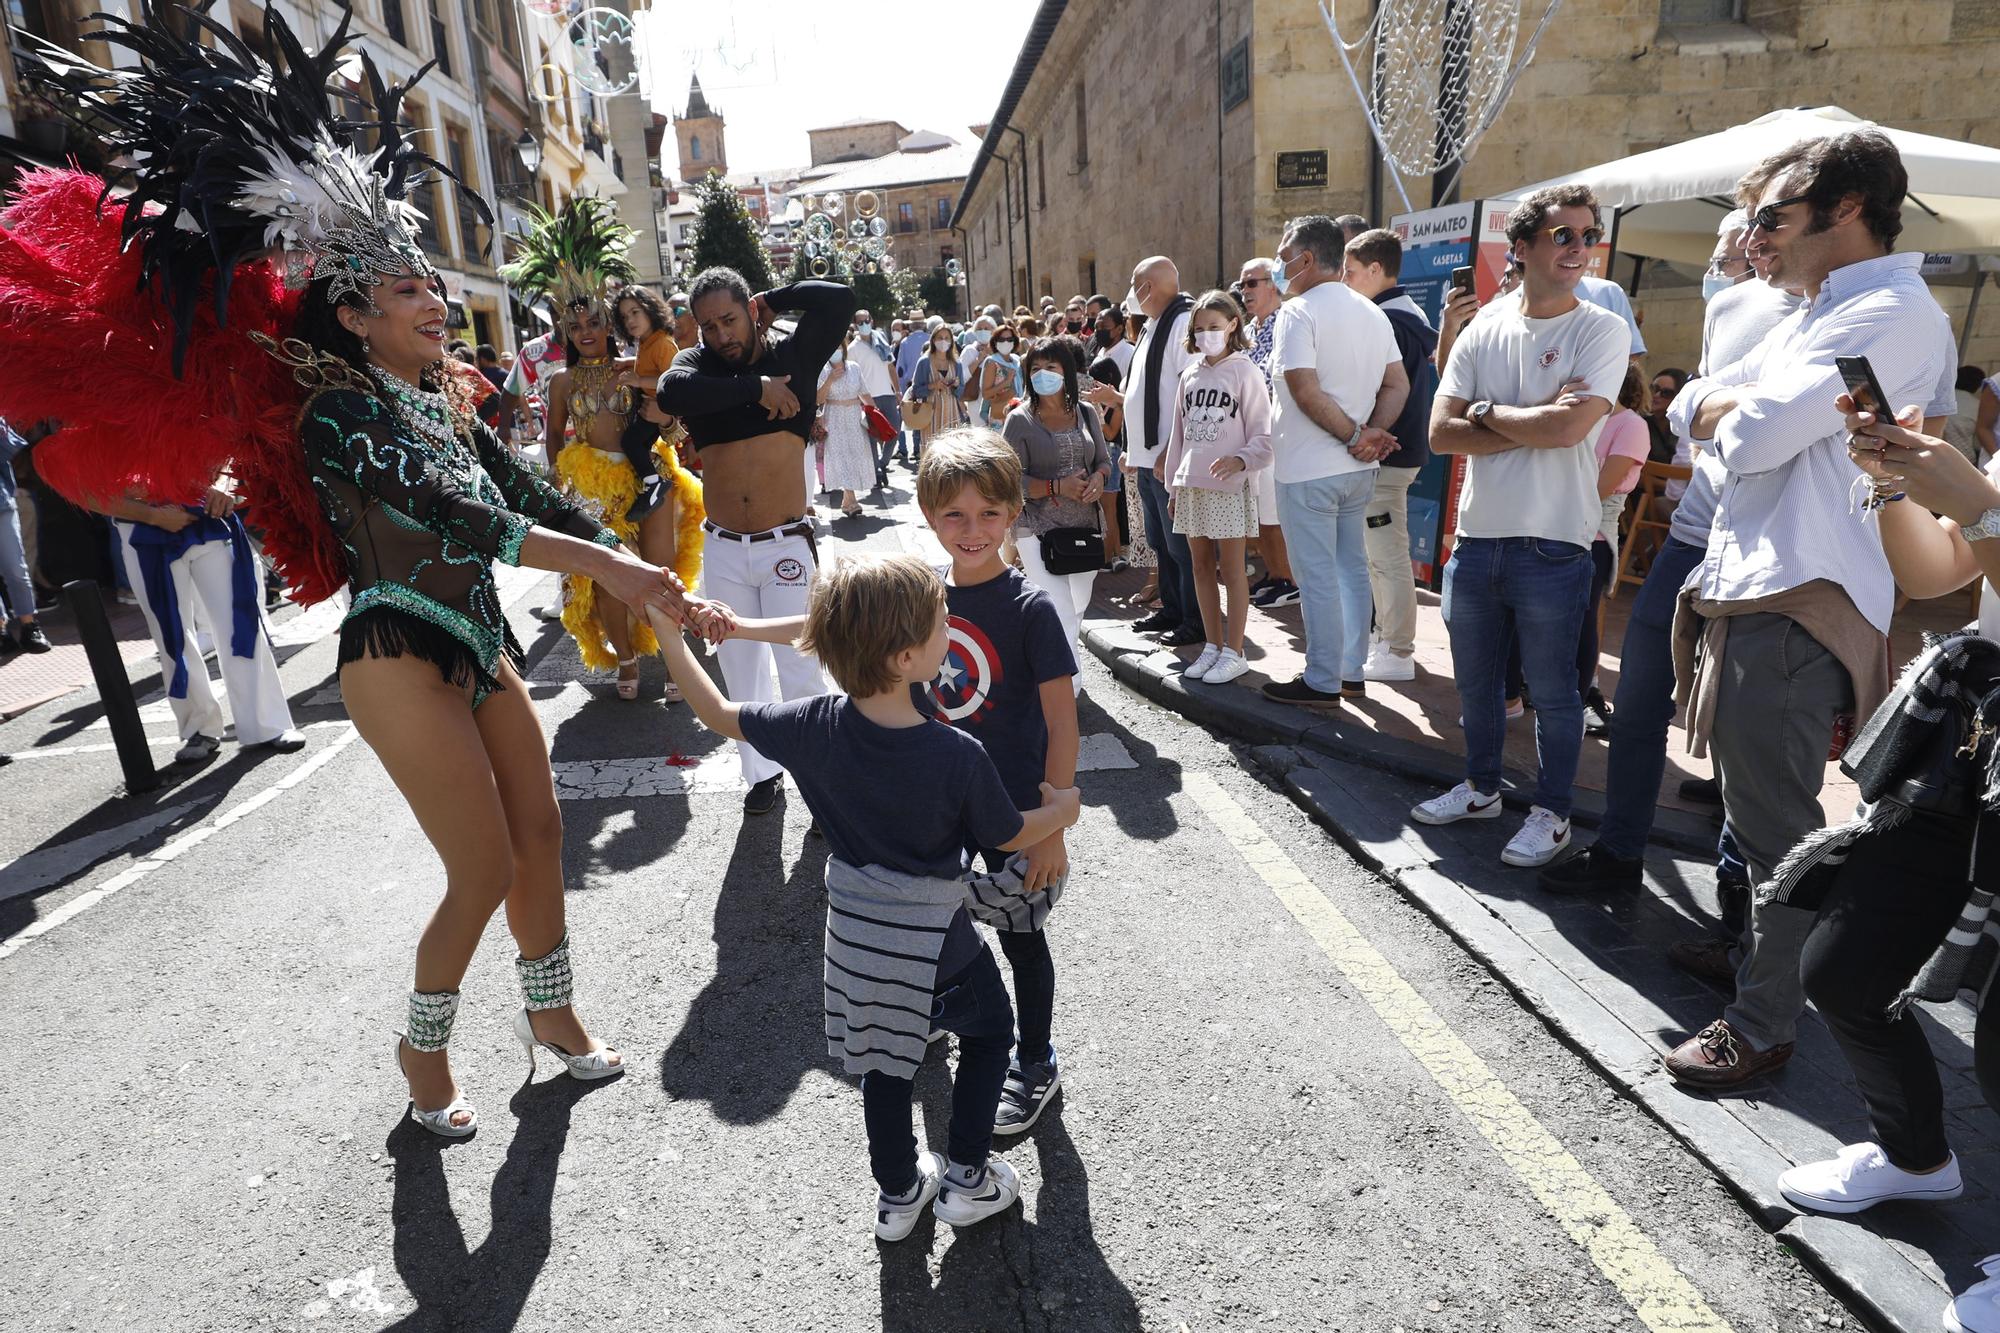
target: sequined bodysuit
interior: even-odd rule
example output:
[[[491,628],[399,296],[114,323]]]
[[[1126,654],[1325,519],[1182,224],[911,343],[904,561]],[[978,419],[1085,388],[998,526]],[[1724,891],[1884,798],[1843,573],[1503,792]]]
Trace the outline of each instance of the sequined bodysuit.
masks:
[[[523,652],[509,630],[494,582],[492,561],[518,566],[522,544],[535,525],[610,547],[618,540],[532,472],[480,422],[458,431],[398,408],[384,397],[353,389],[333,389],[314,396],[301,417],[300,436],[313,486],[345,552],[353,601],[341,630],[339,663],[374,657],[415,656],[435,664],[447,681],[472,687],[474,706],[500,687],[498,668],[503,655],[519,669]]]

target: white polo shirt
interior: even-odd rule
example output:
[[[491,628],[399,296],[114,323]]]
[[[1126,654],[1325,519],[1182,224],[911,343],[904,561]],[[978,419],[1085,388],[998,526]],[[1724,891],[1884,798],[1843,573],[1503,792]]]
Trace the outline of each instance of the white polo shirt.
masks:
[[[1276,316],[1270,369],[1275,405],[1273,424],[1274,479],[1284,485],[1377,468],[1379,463],[1356,460],[1341,441],[1313,421],[1298,405],[1284,377],[1286,369],[1313,369],[1322,388],[1356,424],[1365,424],[1373,412],[1387,366],[1402,361],[1392,325],[1377,305],[1336,281],[1327,281],[1285,301]]]

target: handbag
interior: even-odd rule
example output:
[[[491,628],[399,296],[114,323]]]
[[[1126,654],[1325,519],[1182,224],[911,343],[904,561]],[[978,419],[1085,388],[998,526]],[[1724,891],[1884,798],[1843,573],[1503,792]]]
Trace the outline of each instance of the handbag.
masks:
[[[1050,574],[1066,575],[1097,571],[1102,567],[1104,559],[1103,540],[1096,529],[1087,527],[1060,527],[1039,534],[1040,550],[1044,566]]]
[[[1923,813],[1970,819],[1981,812],[1995,760],[1995,744],[2000,738],[2000,647],[1972,634],[1950,636],[1937,646],[1945,652],[1937,667],[1894,691],[1862,729],[1842,759],[1841,769],[1856,781],[1865,802],[1883,801]]]
[[[874,403],[864,400],[861,406],[868,437],[877,444],[892,442],[897,438],[897,432],[886,416]]]

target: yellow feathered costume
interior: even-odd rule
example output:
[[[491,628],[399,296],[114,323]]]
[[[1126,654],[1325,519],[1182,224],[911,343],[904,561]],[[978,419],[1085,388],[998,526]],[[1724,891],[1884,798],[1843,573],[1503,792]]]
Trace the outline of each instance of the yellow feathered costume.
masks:
[[[635,552],[638,548],[638,526],[624,517],[639,492],[636,475],[624,457],[574,443],[559,454],[555,471],[565,488],[583,498],[591,508],[602,507],[598,519]],[[681,466],[671,446],[661,440],[653,450],[660,477],[672,487],[669,502],[676,506],[676,541],[673,569],[687,587],[693,590],[700,578],[704,509],[702,482]],[[592,670],[613,670],[619,660],[599,622],[593,581],[577,576],[565,576],[562,624],[577,642],[583,663]],[[660,646],[648,622],[641,620],[632,631],[632,651],[639,655],[655,654]]]

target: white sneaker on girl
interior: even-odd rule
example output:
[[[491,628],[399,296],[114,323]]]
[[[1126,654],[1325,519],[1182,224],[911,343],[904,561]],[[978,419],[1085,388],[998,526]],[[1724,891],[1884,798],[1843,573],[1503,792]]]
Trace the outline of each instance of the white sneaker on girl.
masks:
[[[1203,678],[1207,684],[1223,684],[1235,680],[1250,670],[1247,660],[1235,651],[1225,648]]]
[[[925,1152],[918,1156],[918,1179],[912,1196],[906,1199],[894,1199],[878,1191],[874,1232],[878,1238],[887,1241],[901,1241],[911,1233],[924,1210],[938,1195],[946,1169],[944,1156],[935,1152]]]
[[[1206,680],[1208,671],[1214,666],[1221,651],[1217,644],[1205,644],[1201,652],[1183,671],[1183,679],[1201,681]]]

